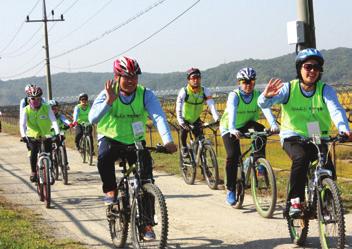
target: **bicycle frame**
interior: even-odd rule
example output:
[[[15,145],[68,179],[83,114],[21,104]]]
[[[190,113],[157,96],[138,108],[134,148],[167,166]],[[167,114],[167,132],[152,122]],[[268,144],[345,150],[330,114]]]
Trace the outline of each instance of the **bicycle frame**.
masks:
[[[198,137],[194,139],[192,132],[192,131],[189,132],[190,142],[190,146],[192,150],[194,159],[196,166],[201,166],[201,153],[203,149],[204,145],[208,145],[212,146],[212,142],[204,136],[203,131]],[[202,130],[207,127],[209,127],[214,124],[209,124],[200,127]],[[194,127],[194,126],[190,125],[193,131]]]

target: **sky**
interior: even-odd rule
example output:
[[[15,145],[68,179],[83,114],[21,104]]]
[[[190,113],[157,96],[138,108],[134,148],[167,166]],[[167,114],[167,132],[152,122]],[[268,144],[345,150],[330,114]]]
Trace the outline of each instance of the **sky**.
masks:
[[[48,23],[51,73],[92,71],[93,72],[112,72],[112,61],[123,54],[136,58],[143,72],[158,73],[185,71],[191,67],[197,67],[203,70],[215,67],[221,64],[250,58],[257,59],[268,59],[294,52],[296,47],[287,43],[287,22],[297,20],[296,0],[290,0],[124,0],[46,0],[48,19],[52,19],[51,10],[55,12],[54,18],[58,20],[63,13],[65,21]],[[42,22],[24,22],[28,14],[31,21],[43,19],[42,0],[1,0],[0,9],[0,79],[4,80],[45,75],[44,31]],[[352,18],[350,14],[352,7],[352,0],[315,0],[314,5],[314,12],[317,49],[330,49],[338,47],[352,47]]]

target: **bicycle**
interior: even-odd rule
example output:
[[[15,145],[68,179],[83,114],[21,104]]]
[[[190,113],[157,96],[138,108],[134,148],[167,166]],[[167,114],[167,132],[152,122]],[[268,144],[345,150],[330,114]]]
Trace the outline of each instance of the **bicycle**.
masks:
[[[41,137],[37,139],[31,138],[31,140],[35,142],[40,143],[36,168],[37,180],[36,185],[37,183],[37,191],[40,201],[45,201],[46,207],[46,208],[50,208],[51,200],[51,185],[53,185],[55,181],[55,180],[52,174],[52,162],[50,157],[50,153],[45,152],[45,141],[49,140],[53,142],[53,137],[47,136],[49,137]]]
[[[91,165],[93,164],[93,142],[91,139],[90,135],[92,132],[92,125],[90,124],[82,123],[81,125],[83,132],[83,134],[81,138],[79,143],[80,153],[82,157],[83,161],[83,163],[87,163],[87,158],[90,166]]]
[[[64,139],[64,132],[60,132],[60,136],[63,140],[56,142],[58,143],[53,143],[52,154],[53,169],[53,173],[55,177],[55,181],[59,179],[60,172],[61,172],[64,185],[68,185],[68,165],[67,154]]]
[[[168,231],[168,214],[165,199],[162,193],[152,179],[141,182],[140,171],[143,166],[142,153],[145,150],[167,153],[165,147],[143,147],[142,142],[135,142],[135,145],[120,148],[123,150],[136,152],[137,157],[137,161],[127,169],[126,164],[126,158],[122,158],[119,165],[122,169],[122,177],[117,180],[117,186],[116,203],[112,204],[108,206],[106,212],[111,238],[114,245],[118,248],[124,247],[127,238],[129,223],[131,223],[131,231],[133,248],[165,248],[167,243]],[[156,235],[156,239],[151,241],[143,241],[144,229],[146,225],[151,225]]]
[[[237,202],[233,207],[237,209],[241,209],[243,204],[245,193],[245,189],[251,188],[252,196],[257,212],[264,218],[271,218],[275,209],[277,198],[277,190],[275,174],[268,160],[262,157],[256,157],[255,154],[262,148],[257,148],[259,140],[262,147],[263,145],[263,137],[268,137],[274,134],[267,130],[260,132],[250,129],[249,132],[242,134],[242,137],[251,139],[251,146],[243,153],[241,153],[237,170],[236,191]],[[249,156],[243,161],[243,160],[249,152]]]
[[[338,187],[332,176],[332,171],[323,168],[329,158],[321,152],[319,145],[329,142],[327,155],[328,155],[333,144],[337,142],[342,143],[346,141],[346,138],[339,135],[325,140],[316,137],[310,138],[293,138],[288,140],[312,144],[317,148],[317,159],[309,164],[305,189],[305,199],[303,206],[302,214],[298,217],[289,217],[290,200],[287,200],[286,208],[283,214],[287,221],[290,237],[293,243],[297,245],[304,245],[308,234],[309,220],[314,219],[318,219],[319,233],[321,247],[324,249],[331,248],[345,248],[345,233],[344,210]],[[289,189],[289,185],[288,183],[287,194]]]
[[[197,167],[200,167],[203,175],[210,189],[216,189],[219,183],[219,179],[218,164],[216,154],[213,148],[210,140],[206,139],[202,131],[200,135],[195,140],[191,130],[189,133],[190,142],[187,145],[188,155],[186,156],[182,155],[182,151],[180,149],[180,161],[179,165],[182,176],[184,180],[187,184],[193,185],[195,181]],[[212,123],[205,123],[198,127],[202,130],[206,128],[209,128],[215,132],[218,122],[214,122]],[[192,130],[196,127],[189,125]]]

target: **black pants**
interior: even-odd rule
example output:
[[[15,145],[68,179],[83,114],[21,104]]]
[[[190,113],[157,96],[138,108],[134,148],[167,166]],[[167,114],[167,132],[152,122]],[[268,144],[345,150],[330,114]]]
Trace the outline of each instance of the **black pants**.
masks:
[[[288,200],[298,197],[300,198],[300,202],[304,200],[304,192],[305,186],[307,179],[307,174],[309,163],[317,159],[317,150],[315,146],[311,144],[304,144],[299,142],[291,141],[284,140],[283,148],[292,161],[291,171],[290,178],[290,188],[288,196]],[[336,179],[336,172],[331,159],[330,154],[326,164],[324,167],[332,171],[333,179]],[[320,148],[325,155],[326,155],[328,147],[325,143]]]
[[[28,146],[29,148],[31,153],[30,154],[30,159],[31,169],[32,173],[36,173],[36,167],[38,154],[41,143],[30,138],[29,137]],[[51,139],[48,139],[44,142],[45,152],[50,153],[51,153],[52,147],[52,143]]]
[[[99,173],[103,184],[102,188],[104,193],[115,190],[117,188],[115,172],[115,163],[118,159],[125,158],[130,166],[135,163],[137,159],[136,157],[136,153],[132,151],[127,151],[122,148],[126,145],[109,138],[103,136],[99,141],[98,168]],[[141,169],[141,179],[153,179],[152,170],[152,159],[150,155],[149,151],[145,150],[142,155],[144,168]]]
[[[201,121],[202,120],[198,119],[193,123],[187,123],[193,125],[194,127],[191,131],[195,137],[195,138],[199,137],[202,133],[201,125]],[[181,143],[182,147],[186,147],[187,145],[187,137],[189,130],[183,129],[181,126]]]
[[[76,132],[75,139],[75,143],[77,149],[79,147],[80,139],[82,138],[84,130],[84,127],[82,125],[78,124],[77,125],[75,128],[75,134]],[[92,149],[92,151],[94,151],[93,140],[92,131],[92,127],[90,127],[89,132],[89,136],[91,139],[92,145],[91,143]]]
[[[229,133],[225,134],[222,137],[225,148],[227,154],[226,159],[226,166],[225,164],[226,172],[226,186],[229,191],[235,191],[236,182],[237,176],[237,171],[240,155],[241,155],[240,142],[239,140]],[[253,129],[256,131],[263,131],[265,127],[261,124],[254,121],[249,121],[245,126],[238,129],[242,133],[248,132],[248,129]],[[266,138],[263,137],[259,142],[257,142],[256,146],[261,149],[256,153],[255,157],[265,157]],[[264,144],[258,144],[263,140]]]

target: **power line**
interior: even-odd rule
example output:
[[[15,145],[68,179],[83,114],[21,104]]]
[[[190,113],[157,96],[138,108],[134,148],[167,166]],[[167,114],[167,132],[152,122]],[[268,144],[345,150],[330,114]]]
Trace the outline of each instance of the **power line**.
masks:
[[[8,58],[17,57],[28,52],[36,45],[41,41],[41,38],[34,43],[30,48],[20,52],[18,51],[20,50],[25,47],[25,46],[29,44],[29,43],[41,29],[43,27],[39,26],[38,28],[28,40],[21,45],[21,46],[14,50],[4,55],[4,57],[10,57]]]
[[[110,0],[107,2],[91,16],[86,19],[82,24],[75,29],[74,29],[61,38],[55,41],[54,42],[54,43],[58,43],[64,40],[70,36],[72,34],[80,29],[84,26],[90,21],[92,21],[94,17],[98,15],[101,11],[107,7],[113,0]]]
[[[82,48],[87,46],[101,39],[107,35],[108,35],[122,27],[128,24],[144,14],[148,12],[152,9],[156,7],[166,1],[167,0],[161,0],[157,2],[143,11],[142,11],[133,17],[122,23],[103,33],[98,37],[94,38],[91,40],[83,44],[56,55],[51,58],[54,59],[55,59],[67,54],[68,54]]]
[[[22,23],[19,28],[16,32],[13,37],[9,42],[0,52],[1,53],[3,53],[12,43],[16,38],[19,33],[22,29],[22,26],[23,28],[25,22],[22,22]],[[37,1],[30,11],[28,15],[30,15],[31,14],[38,4],[40,0],[37,0]]]
[[[189,7],[166,24],[156,31],[141,41],[131,47],[120,53],[102,61],[86,66],[80,67],[72,67],[69,69],[84,69],[93,67],[104,63],[112,59],[120,56],[128,52],[142,44],[153,37],[154,36],[159,33],[174,22],[190,10],[202,0],[198,0],[195,2]],[[58,68],[61,69],[68,69],[68,68],[56,66],[54,64],[53,66]]]
[[[36,68],[41,65],[44,61],[45,60],[42,60],[33,66],[23,71],[13,75],[2,76],[2,78],[8,79],[13,78],[15,78],[24,74],[30,71],[35,68]]]

